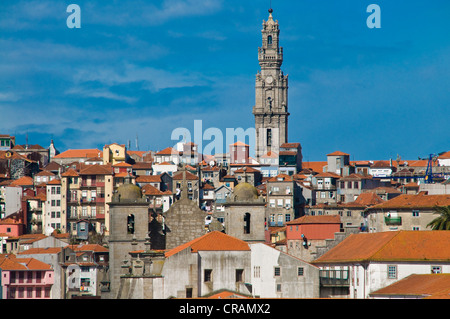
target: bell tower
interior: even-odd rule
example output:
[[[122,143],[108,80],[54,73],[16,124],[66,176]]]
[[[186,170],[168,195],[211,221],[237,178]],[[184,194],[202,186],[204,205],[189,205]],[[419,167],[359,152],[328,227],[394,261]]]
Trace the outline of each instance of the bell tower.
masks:
[[[255,149],[255,156],[258,161],[262,155],[270,151],[279,152],[279,148],[283,143],[287,143],[288,127],[288,75],[284,75],[281,70],[281,66],[283,61],[283,49],[279,44],[279,36],[280,32],[279,28],[278,21],[273,19],[272,14],[273,10],[269,8],[269,16],[267,21],[263,21],[262,36],[262,46],[258,48],[258,58],[261,69],[256,75],[255,92],[255,104],[253,108],[253,113],[255,117],[256,142]]]

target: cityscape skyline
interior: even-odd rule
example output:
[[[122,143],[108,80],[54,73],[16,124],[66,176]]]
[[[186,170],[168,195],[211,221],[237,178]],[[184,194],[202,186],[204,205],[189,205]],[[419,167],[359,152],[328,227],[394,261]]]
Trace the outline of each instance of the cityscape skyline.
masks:
[[[160,150],[177,143],[171,139],[171,131],[183,127],[193,130],[194,121],[202,120],[204,130],[210,127],[221,129],[254,127],[252,108],[255,103],[255,75],[259,70],[257,55],[261,40],[261,25],[268,17],[269,1],[247,3],[213,0],[195,1],[167,0],[150,3],[143,2],[123,3],[119,2],[77,1],[81,9],[81,29],[69,29],[66,24],[68,3],[55,3],[51,1],[13,1],[0,4],[0,111],[2,115],[0,134],[15,135],[17,144],[25,144],[25,135],[30,143],[48,147],[52,138],[60,151],[72,148],[96,148],[111,143],[131,144],[133,150],[137,136],[140,150]],[[310,3],[296,2],[272,2],[273,15],[280,25],[280,43],[284,50],[284,61],[281,68],[289,77],[289,142],[301,142],[304,162],[324,160],[326,154],[338,150],[351,154],[352,159],[369,160],[396,158],[397,154],[407,160],[447,151],[449,137],[445,130],[450,113],[448,106],[449,99],[450,40],[446,34],[450,24],[445,15],[450,7],[444,0],[431,3],[415,0],[406,6],[385,1],[375,1],[381,8],[381,29],[369,29],[366,24],[368,2],[355,1]]]

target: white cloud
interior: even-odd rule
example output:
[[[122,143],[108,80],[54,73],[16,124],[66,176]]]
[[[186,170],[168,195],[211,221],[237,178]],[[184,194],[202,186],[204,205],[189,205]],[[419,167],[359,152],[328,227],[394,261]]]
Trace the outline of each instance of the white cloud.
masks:
[[[109,68],[83,69],[78,71],[74,77],[75,82],[78,83],[96,81],[109,86],[124,84],[143,82],[145,83],[147,89],[154,92],[167,88],[172,88],[191,87],[199,85],[205,85],[207,82],[205,77],[200,74],[196,73],[173,72],[149,67],[140,67],[130,64],[126,64],[121,71],[115,69]]]

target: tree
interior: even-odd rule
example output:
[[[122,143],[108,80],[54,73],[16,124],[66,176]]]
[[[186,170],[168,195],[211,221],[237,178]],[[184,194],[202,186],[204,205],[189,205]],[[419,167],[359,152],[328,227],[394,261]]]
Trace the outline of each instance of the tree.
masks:
[[[434,214],[439,214],[439,217],[436,218],[430,222],[427,226],[432,228],[432,230],[450,230],[450,205],[448,206],[435,206],[434,210],[437,212]]]

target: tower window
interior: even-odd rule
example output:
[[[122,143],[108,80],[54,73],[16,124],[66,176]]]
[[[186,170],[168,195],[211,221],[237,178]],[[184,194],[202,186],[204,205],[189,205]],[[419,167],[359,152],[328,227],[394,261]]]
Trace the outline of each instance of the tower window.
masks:
[[[134,216],[133,214],[129,214],[127,218],[127,233],[130,234],[134,234],[135,228],[135,223]]]
[[[268,46],[271,46],[272,44],[272,37],[270,34],[267,38],[267,42]]]
[[[250,222],[251,214],[249,213],[245,213],[244,218],[244,234],[250,234]]]
[[[267,129],[267,146],[271,146],[272,142],[272,134],[271,129]]]

